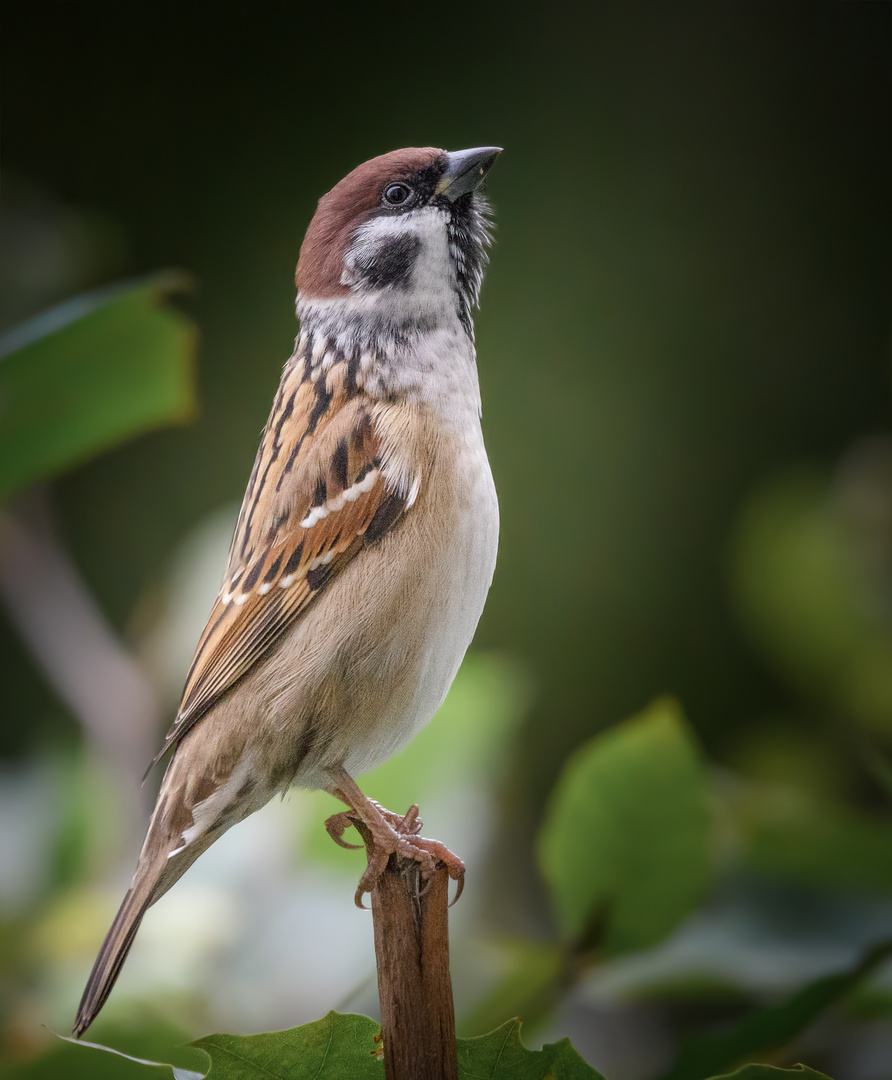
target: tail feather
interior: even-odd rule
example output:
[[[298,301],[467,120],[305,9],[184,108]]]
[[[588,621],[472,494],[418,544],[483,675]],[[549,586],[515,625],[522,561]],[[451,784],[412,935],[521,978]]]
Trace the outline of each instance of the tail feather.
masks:
[[[194,734],[190,736],[193,753],[188,760],[176,754],[168,767],[139,858],[135,876],[98,954],[79,1006],[73,1032],[79,1038],[95,1019],[110,994],[148,907],[160,898],[210,845],[227,829],[263,803],[272,792],[267,790],[263,800],[238,797],[239,789],[247,775],[245,767],[237,774],[220,776],[202,765],[201,754],[196,755]]]
[[[73,1032],[75,1037],[80,1038],[93,1021],[108,997],[116,981],[144,915],[154,898],[153,881],[144,881],[136,884],[127,892],[96,959],[79,1006]]]

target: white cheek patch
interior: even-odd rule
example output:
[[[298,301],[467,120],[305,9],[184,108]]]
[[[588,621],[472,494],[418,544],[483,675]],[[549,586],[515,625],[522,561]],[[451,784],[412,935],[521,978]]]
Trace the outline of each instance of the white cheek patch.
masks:
[[[442,296],[445,284],[454,281],[455,273],[449,250],[446,214],[440,209],[428,206],[401,214],[385,214],[372,218],[356,231],[344,260],[345,269],[340,281],[362,293],[386,294],[396,306],[417,304],[420,297]]]

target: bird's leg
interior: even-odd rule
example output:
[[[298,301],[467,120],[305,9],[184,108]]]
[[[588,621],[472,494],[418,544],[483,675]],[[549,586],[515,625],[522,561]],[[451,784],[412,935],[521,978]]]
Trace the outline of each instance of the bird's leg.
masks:
[[[385,868],[391,854],[395,853],[418,862],[424,879],[428,880],[434,872],[438,862],[443,862],[450,877],[458,883],[454,904],[462,892],[465,868],[463,862],[439,841],[423,838],[418,835],[422,825],[418,815],[418,808],[415,804],[402,816],[385,809],[365,796],[343,767],[331,770],[334,785],[330,792],[350,806],[350,810],[334,815],[327,820],[326,827],[333,839],[343,847],[355,847],[341,840],[345,829],[356,821],[362,822],[372,835],[373,844],[366,871],[360,880],[355,899],[357,906],[363,907],[362,896],[370,891]]]

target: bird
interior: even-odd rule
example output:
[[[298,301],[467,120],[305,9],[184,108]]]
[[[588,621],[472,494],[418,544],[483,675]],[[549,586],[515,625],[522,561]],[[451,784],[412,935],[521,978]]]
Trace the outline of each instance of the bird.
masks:
[[[499,529],[498,501],[483,438],[473,319],[492,240],[491,211],[480,185],[502,148],[482,147],[453,152],[425,147],[394,150],[360,164],[321,198],[303,239],[296,270],[298,335],[281,377],[240,510],[220,590],[196,649],[178,713],[154,763],[172,749],[133,879],[91,970],[72,1031],[79,1039],[107,1000],[146,912],[222,833],[292,786],[329,791],[349,808],[327,820],[328,831],[339,844],[348,825],[360,821],[374,841],[355,897],[359,907],[393,852],[415,859],[427,879],[440,860],[461,889],[464,865],[444,844],[421,837],[417,805],[402,815],[385,809],[362,793],[354,778],[395,754],[431,719],[448,691],[476,629],[495,571]]]

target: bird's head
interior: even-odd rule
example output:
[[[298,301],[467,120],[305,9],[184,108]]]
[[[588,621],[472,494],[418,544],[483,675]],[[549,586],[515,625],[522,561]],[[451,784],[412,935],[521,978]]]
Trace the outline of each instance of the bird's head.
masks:
[[[452,152],[427,147],[402,149],[371,159],[356,168],[322,197],[306,234],[297,267],[298,313],[332,301],[352,312],[364,311],[394,323],[456,315],[471,334],[471,312],[477,303],[490,236],[487,204],[477,187],[501,150],[492,146]]]

